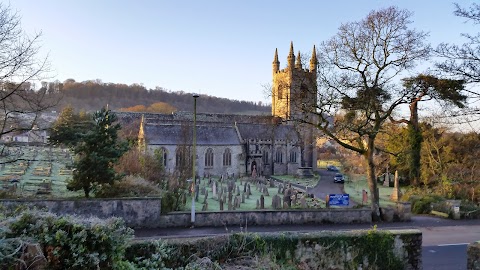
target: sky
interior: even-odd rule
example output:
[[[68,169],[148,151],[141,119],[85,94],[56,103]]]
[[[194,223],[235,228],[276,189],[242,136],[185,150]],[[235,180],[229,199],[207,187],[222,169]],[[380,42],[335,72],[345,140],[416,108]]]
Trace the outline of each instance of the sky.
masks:
[[[40,55],[48,55],[52,69],[50,81],[57,79],[61,81],[71,78],[80,81],[99,79],[104,82],[132,84],[139,83],[150,89],[157,86],[172,91],[181,91],[238,100],[270,103],[271,99],[266,92],[266,86],[272,82],[272,64],[274,53],[277,47],[282,68],[286,67],[286,60],[291,40],[294,45],[295,55],[298,51],[311,55],[312,47],[334,36],[341,24],[360,20],[366,17],[370,11],[392,6],[410,10],[413,14],[411,27],[429,33],[429,41],[434,47],[441,42],[461,43],[465,40],[460,37],[461,32],[477,33],[475,26],[453,15],[454,3],[447,0],[296,0],[154,0],[84,0],[80,1],[46,0],[38,1],[26,0],[0,1],[21,15],[22,27],[29,35],[42,31]],[[467,7],[474,1],[456,0],[462,6]]]

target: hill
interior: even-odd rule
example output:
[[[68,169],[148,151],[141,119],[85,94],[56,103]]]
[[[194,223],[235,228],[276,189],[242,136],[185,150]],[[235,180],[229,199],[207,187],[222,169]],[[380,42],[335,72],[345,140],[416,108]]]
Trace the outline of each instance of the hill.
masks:
[[[59,111],[64,107],[69,104],[78,110],[94,111],[108,104],[110,109],[115,110],[142,105],[148,107],[156,103],[166,104],[172,106],[178,111],[193,111],[193,102],[192,93],[187,93],[182,91],[176,92],[168,91],[159,87],[155,89],[147,89],[143,86],[139,84],[125,85],[127,84],[105,83],[98,80],[93,80],[78,82],[72,79],[68,79],[62,83],[57,81],[48,83],[43,83],[42,86],[49,94],[55,94],[62,95],[62,99],[56,109]],[[197,111],[207,113],[248,114],[253,114],[257,115],[266,114],[270,114],[271,110],[270,106],[263,105],[259,102],[243,101],[233,100],[206,95],[202,95],[198,100],[197,105]]]

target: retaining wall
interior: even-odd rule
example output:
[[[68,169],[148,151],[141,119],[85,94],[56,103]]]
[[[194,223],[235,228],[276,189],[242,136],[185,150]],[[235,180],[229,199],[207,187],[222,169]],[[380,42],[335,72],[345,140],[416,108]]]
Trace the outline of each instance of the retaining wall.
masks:
[[[0,205],[10,208],[15,208],[21,206],[34,206],[47,209],[52,212],[59,214],[72,214],[84,216],[96,216],[100,218],[105,218],[116,216],[124,219],[127,226],[135,228],[153,228],[186,227],[191,226],[191,215],[190,211],[161,214],[161,198],[124,198],[120,199],[94,199],[64,200],[60,199],[52,200],[0,200]],[[290,224],[294,225],[307,224],[358,223],[372,223],[371,209],[332,208],[328,209],[304,209],[237,211],[196,212],[195,219],[195,226],[199,227],[218,226],[273,225]],[[410,221],[410,204],[398,204],[396,209],[391,209],[391,217],[387,221],[397,220]]]
[[[410,270],[422,269],[422,233],[418,230],[393,230],[389,231],[361,230],[354,231],[327,231],[303,233],[297,232],[249,233],[230,234],[184,239],[166,239],[167,243],[174,251],[175,256],[170,256],[166,262],[166,266],[174,269],[185,265],[185,259],[209,257],[212,261],[223,261],[240,257],[272,256],[274,260],[290,262],[302,269],[406,269]],[[155,250],[155,243],[148,241],[135,241],[127,250],[127,256],[139,257]]]
[[[65,214],[87,216],[96,216],[100,218],[107,218],[113,216],[123,218],[127,226],[137,228],[155,228],[160,222],[161,198],[123,198],[121,199],[94,199],[64,200],[60,199],[52,200],[27,200],[23,199],[15,200],[0,200],[0,205],[12,209],[22,206],[34,206],[40,208],[45,208],[54,213],[62,215]]]
[[[469,244],[467,250],[467,270],[480,270],[480,242],[476,242],[476,243]]]
[[[290,210],[286,211],[282,210],[267,210],[245,211],[200,212],[197,212],[195,216],[195,227],[216,226],[223,226],[268,225],[291,224],[318,224],[341,223],[368,223],[372,222],[370,209],[352,209],[347,208],[343,209],[308,209]],[[163,228],[172,227],[186,227],[191,225],[191,212],[175,212],[161,216],[159,226]]]

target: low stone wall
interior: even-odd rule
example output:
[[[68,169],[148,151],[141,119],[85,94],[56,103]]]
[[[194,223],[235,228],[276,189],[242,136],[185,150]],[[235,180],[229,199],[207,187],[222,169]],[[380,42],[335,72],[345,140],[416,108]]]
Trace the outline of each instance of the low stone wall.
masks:
[[[120,199],[93,199],[65,200],[61,199],[51,200],[0,200],[0,205],[7,208],[14,209],[21,206],[34,206],[38,208],[45,208],[54,213],[62,215],[67,214],[71,215],[90,216],[96,216],[100,218],[107,218],[113,216],[123,218],[127,226],[137,228],[155,228],[160,222],[161,198],[124,198]]]
[[[346,208],[344,209],[305,209],[282,211],[284,210],[267,210],[245,211],[200,212],[197,212],[195,216],[195,226],[199,227],[214,226],[229,226],[262,225],[297,224],[318,224],[341,223],[371,223],[371,209],[354,209]],[[157,227],[167,228],[170,227],[186,227],[191,225],[191,212],[175,212],[161,216],[160,221]]]
[[[389,231],[363,230],[355,231],[324,231],[304,233],[294,232],[259,233],[245,233],[231,234],[185,239],[170,239],[166,240],[170,250],[176,256],[169,256],[166,262],[166,266],[175,269],[183,266],[194,258],[208,258],[212,261],[221,262],[229,260],[233,261],[237,258],[253,257],[258,258],[268,257],[278,262],[286,262],[294,265],[299,269],[406,269],[410,270],[422,269],[422,233],[418,230],[395,230]],[[144,241],[135,241],[127,250],[127,256],[138,257],[154,252],[156,247],[154,242]]]
[[[467,250],[467,270],[480,270],[480,242],[476,242],[476,243],[469,244]]]

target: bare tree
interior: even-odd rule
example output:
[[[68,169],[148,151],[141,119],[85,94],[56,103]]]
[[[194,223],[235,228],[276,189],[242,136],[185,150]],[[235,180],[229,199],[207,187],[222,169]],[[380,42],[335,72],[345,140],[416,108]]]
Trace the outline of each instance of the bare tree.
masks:
[[[17,131],[31,129],[38,119],[40,113],[46,109],[54,105],[56,101],[53,95],[48,95],[46,91],[34,91],[32,81],[39,80],[44,76],[48,68],[47,58],[43,59],[39,58],[39,46],[38,44],[41,33],[38,33],[32,36],[27,35],[21,28],[20,17],[17,13],[12,11],[9,6],[0,3],[0,136]]]
[[[374,219],[378,219],[380,215],[379,208],[379,198],[375,176],[374,154],[376,150],[376,145],[375,141],[384,124],[399,105],[408,103],[407,93],[393,80],[405,71],[412,69],[417,61],[429,58],[430,46],[425,43],[426,33],[409,29],[412,13],[395,7],[391,7],[370,12],[366,18],[358,22],[345,23],[340,26],[338,33],[329,40],[322,43],[318,51],[319,60],[318,79],[318,97],[315,106],[309,106],[307,102],[301,105],[304,112],[315,115],[314,117],[304,117],[297,120],[312,124],[343,147],[363,155],[367,164],[368,183],[372,202],[372,215]]]
[[[445,61],[436,63],[436,65],[441,71],[458,79],[461,79],[471,83],[476,83],[480,82],[480,32],[473,35],[467,33],[463,33],[460,35],[466,38],[466,43],[459,45],[454,44],[442,43],[435,49],[435,53],[444,59]],[[471,21],[475,24],[480,24],[480,5],[476,3],[474,3],[467,9],[463,8],[457,4],[455,4],[455,8],[454,15],[467,19],[467,21]],[[474,94],[479,94],[475,92]]]

